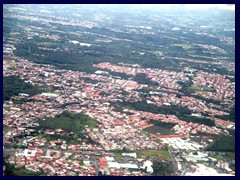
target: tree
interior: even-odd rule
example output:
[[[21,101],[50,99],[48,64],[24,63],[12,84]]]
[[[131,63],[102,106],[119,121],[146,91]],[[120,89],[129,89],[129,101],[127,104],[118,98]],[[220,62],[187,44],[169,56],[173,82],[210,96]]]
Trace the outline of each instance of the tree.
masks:
[[[174,172],[173,168],[170,161],[159,161],[155,160],[154,162],[153,160],[153,166],[152,164],[153,170],[153,175],[156,176],[169,176],[173,174]]]

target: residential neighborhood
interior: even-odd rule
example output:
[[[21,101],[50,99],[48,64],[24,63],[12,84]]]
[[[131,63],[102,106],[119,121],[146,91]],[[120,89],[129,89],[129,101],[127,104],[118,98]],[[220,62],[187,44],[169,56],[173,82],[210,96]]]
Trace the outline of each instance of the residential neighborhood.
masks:
[[[236,111],[235,102],[235,4],[38,4],[14,4],[4,3],[3,8],[3,176],[173,176],[235,176],[235,155]]]
[[[27,149],[16,150],[15,154],[8,161],[18,167],[24,166],[31,171],[41,171],[47,174],[54,175],[95,175],[98,168],[103,173],[111,175],[148,175],[150,171],[145,173],[141,171],[144,162],[149,160],[145,158],[140,160],[135,158],[125,162],[125,165],[114,160],[114,153],[108,152],[111,150],[125,150],[135,152],[143,149],[162,150],[166,145],[171,145],[175,149],[199,150],[207,146],[207,143],[199,144],[191,142],[182,142],[181,138],[188,138],[198,132],[207,133],[215,135],[223,134],[228,135],[227,128],[234,129],[236,124],[224,120],[213,118],[217,114],[228,114],[214,105],[208,104],[195,98],[186,96],[178,97],[174,94],[168,94],[164,93],[162,97],[156,96],[153,91],[148,98],[152,103],[158,106],[178,105],[183,106],[188,108],[198,115],[202,113],[209,113],[216,122],[216,126],[211,127],[203,124],[188,122],[179,119],[175,115],[157,114],[127,108],[122,112],[115,111],[115,108],[110,103],[124,100],[131,101],[141,100],[140,93],[134,90],[140,89],[148,86],[131,80],[124,80],[105,74],[90,74],[74,71],[57,69],[52,66],[33,63],[17,57],[11,57],[11,61],[4,61],[4,76],[20,76],[25,82],[29,82],[35,86],[44,87],[48,92],[29,97],[23,93],[13,99],[30,99],[35,101],[18,104],[11,101],[4,103],[4,109],[3,113],[4,117],[3,126],[14,128],[13,131],[4,134],[4,144],[11,144],[14,137],[21,135],[28,134],[25,139],[20,140],[17,144]],[[82,112],[100,122],[99,128],[86,128],[87,134],[92,140],[100,144],[97,145],[81,143],[75,145],[60,139],[52,141],[37,135],[34,128],[40,125],[35,121],[49,117],[54,118],[57,114],[61,114],[65,110],[79,113]],[[145,128],[153,126],[149,120],[154,120],[164,122],[177,124],[172,128],[176,135],[156,135],[143,132]],[[169,76],[177,74],[165,71],[160,71],[159,74],[163,74],[161,80],[167,79],[169,86],[175,89],[180,85],[175,86],[177,79],[173,81],[169,81]],[[42,133],[46,135],[68,135],[68,132],[59,128],[55,130],[47,129]],[[122,66],[113,66],[112,71],[116,67],[117,71],[127,73],[136,71],[136,69]],[[99,82],[95,84],[85,82],[83,78],[88,78]],[[220,81],[226,81],[225,87],[231,87],[231,83],[222,77]],[[178,73],[177,77],[181,79],[187,80],[183,73]],[[121,95],[120,91],[127,91],[129,94],[125,96]],[[186,149],[182,144],[178,145],[175,141],[179,141],[186,144]],[[109,66],[97,65],[107,69],[111,64],[105,63]],[[226,91],[215,91],[219,94],[225,94]],[[93,158],[96,154],[101,157],[97,160]],[[111,157],[112,161],[106,161],[105,157]],[[202,78],[203,83],[209,82],[206,78]],[[104,93],[112,93],[105,97]],[[148,73],[149,71],[141,70],[139,71]],[[69,104],[62,108],[63,104]],[[233,93],[234,89],[228,91]],[[157,70],[150,70],[156,73]],[[53,91],[54,87],[58,90]],[[153,72],[151,77],[154,78]],[[96,168],[94,164],[98,164]]]

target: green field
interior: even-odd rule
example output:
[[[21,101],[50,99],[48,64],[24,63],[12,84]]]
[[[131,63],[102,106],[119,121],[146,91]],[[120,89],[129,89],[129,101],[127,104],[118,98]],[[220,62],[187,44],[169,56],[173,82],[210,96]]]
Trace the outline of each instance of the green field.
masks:
[[[128,152],[126,151],[110,151],[115,155],[114,159],[117,161],[121,159],[122,159],[123,155],[121,154],[125,152],[126,153]]]
[[[115,160],[119,160],[124,157],[123,156],[122,153],[132,153],[136,152],[137,154],[137,158],[142,158],[140,157],[145,156],[149,158],[156,159],[154,158],[162,159],[166,160],[170,158],[168,151],[164,150],[138,150],[136,151],[109,151],[112,152],[115,156]]]
[[[4,134],[5,133],[6,133],[15,129],[16,128],[8,127],[3,127]]]
[[[138,151],[137,152],[137,157],[139,158],[143,156],[147,156],[149,158],[154,158],[152,159],[159,158],[166,160],[170,158],[168,151],[164,150],[140,150]]]
[[[184,50],[188,50],[192,48],[192,46],[188,44],[171,44],[171,47],[180,47],[184,49]]]
[[[59,92],[49,91],[45,92],[48,93],[57,95],[61,95],[63,93]]]
[[[93,128],[97,127],[98,121],[92,118],[87,115],[80,113],[74,113],[65,111],[61,114],[58,115],[54,118],[46,118],[46,120],[45,121],[41,120],[38,120],[37,123],[39,123],[40,127],[51,128],[53,129],[60,128],[67,130],[74,131],[80,131],[84,130],[87,125],[89,128]]]
[[[218,155],[213,155],[215,156],[210,156],[213,158],[219,161],[221,160],[225,160],[224,159],[223,157]]]
[[[214,89],[209,87],[203,86],[191,86],[193,87],[189,87],[188,90],[191,91],[201,91],[210,92],[214,92]]]
[[[160,133],[161,134],[165,135],[174,134],[174,132],[168,128],[163,127],[154,125],[154,126],[149,127],[144,129],[144,131],[154,134]]]

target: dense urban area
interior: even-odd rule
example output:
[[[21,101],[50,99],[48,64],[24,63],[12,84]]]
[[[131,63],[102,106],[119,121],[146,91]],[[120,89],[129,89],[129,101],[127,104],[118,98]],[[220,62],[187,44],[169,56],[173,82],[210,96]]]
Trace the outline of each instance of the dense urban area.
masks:
[[[138,5],[23,5],[3,5],[3,12],[3,175],[8,176],[203,176],[235,176],[235,170],[235,10],[214,8],[207,10],[189,9],[183,5],[174,5],[168,8],[148,8]]]

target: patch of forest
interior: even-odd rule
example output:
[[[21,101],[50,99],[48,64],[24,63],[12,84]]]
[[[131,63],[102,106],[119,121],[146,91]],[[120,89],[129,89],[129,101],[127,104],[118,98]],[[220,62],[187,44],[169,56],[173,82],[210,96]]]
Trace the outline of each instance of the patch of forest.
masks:
[[[143,101],[133,102],[129,102],[125,101],[121,102],[118,102],[114,104],[114,107],[126,107],[140,111],[144,111],[156,114],[163,114],[167,115],[169,114],[177,116],[179,119],[184,121],[202,124],[204,124],[208,126],[214,126],[215,124],[216,123],[212,120],[202,117],[191,117],[192,111],[190,110],[186,107],[181,107],[176,105],[166,106],[162,106],[160,107],[153,104],[148,104],[144,99]]]
[[[208,151],[213,151],[230,152],[235,152],[235,136],[222,136],[218,138],[213,141],[206,149]]]
[[[235,106],[229,111],[229,115],[220,115],[214,116],[217,118],[218,118],[229,121],[234,122],[235,122]]]
[[[153,174],[151,175],[156,176],[168,176],[173,175],[174,171],[172,166],[171,161],[162,161],[154,160],[153,163],[152,167],[153,169]]]
[[[170,129],[176,124],[172,123],[168,123],[160,121],[152,120],[150,120],[150,124],[151,123],[155,125],[144,129],[144,131],[146,131],[150,133],[154,134],[161,133],[159,134],[164,135],[175,134],[173,130]]]
[[[17,94],[22,93],[29,94],[31,96],[44,92],[43,91],[41,88],[34,86],[29,83],[23,82],[25,81],[16,76],[7,76],[3,78],[3,99],[4,101],[11,100],[9,99],[13,96],[19,95]]]
[[[5,172],[5,176],[41,176],[46,175],[45,173],[41,171],[42,172],[35,172],[28,170],[27,169],[23,167],[19,168],[15,168],[14,165],[12,165],[8,163],[5,160],[4,163],[3,163],[6,168]]]

